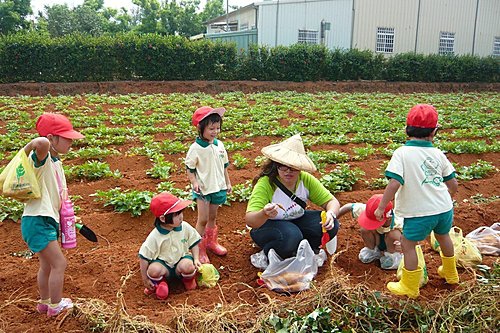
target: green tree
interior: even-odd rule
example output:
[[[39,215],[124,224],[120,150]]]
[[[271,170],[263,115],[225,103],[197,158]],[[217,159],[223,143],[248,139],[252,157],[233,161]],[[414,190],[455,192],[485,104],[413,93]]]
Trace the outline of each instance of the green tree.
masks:
[[[6,34],[29,28],[31,24],[29,20],[26,19],[28,15],[32,14],[31,4],[31,0],[0,0],[0,34]]]
[[[138,25],[137,30],[142,33],[153,33],[158,32],[158,24],[160,20],[160,11],[161,7],[159,2],[156,0],[133,0],[132,2],[139,7],[140,15],[140,25]]]
[[[225,8],[224,10],[223,0],[208,0],[203,10],[200,14],[200,19],[202,23],[225,14]]]
[[[44,6],[45,16],[38,17],[39,25],[46,25],[47,29],[51,37],[57,37],[72,33],[75,31],[75,27],[76,25],[74,16],[72,10],[65,4],[61,5],[58,4],[50,6]],[[47,23],[42,23],[44,21]]]

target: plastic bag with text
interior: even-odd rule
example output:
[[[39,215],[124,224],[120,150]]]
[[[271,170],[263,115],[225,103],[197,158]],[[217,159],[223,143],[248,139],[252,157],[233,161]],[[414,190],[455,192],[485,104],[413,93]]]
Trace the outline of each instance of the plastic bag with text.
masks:
[[[41,194],[39,184],[32,166],[30,164],[23,147],[8,164],[0,175],[0,185],[1,195],[23,202],[33,199],[40,198]]]
[[[496,222],[491,227],[483,226],[478,228],[466,235],[466,239],[468,239],[474,243],[482,254],[500,256],[500,223]]]
[[[482,263],[482,256],[477,246],[470,240],[464,237],[461,229],[455,226],[450,230],[449,234],[454,246],[455,257],[458,266],[465,268],[466,267],[474,267],[477,265]],[[431,247],[438,252],[440,251],[439,243],[434,236],[434,232],[432,232],[430,237]]]
[[[428,274],[424,256],[422,249],[420,245],[416,245],[415,248],[417,254],[418,262],[418,266],[421,267],[423,272],[421,277],[419,286],[422,287],[426,285],[428,281]],[[400,262],[397,271],[396,276],[397,274],[397,279],[400,280],[402,275],[402,269],[404,265],[404,254],[403,257]]]
[[[318,270],[318,262],[313,251],[310,246],[308,241],[304,239],[299,244],[296,257],[287,258],[283,260],[276,253],[272,248],[268,254],[269,265],[262,274],[260,280],[271,290],[278,292],[284,292],[288,293],[297,292],[309,289],[310,283],[316,275]]]

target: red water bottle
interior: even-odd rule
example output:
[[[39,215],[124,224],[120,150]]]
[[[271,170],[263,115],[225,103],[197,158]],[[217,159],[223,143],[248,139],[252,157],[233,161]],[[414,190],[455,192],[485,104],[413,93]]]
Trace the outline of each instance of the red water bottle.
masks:
[[[77,244],[76,239],[76,228],[75,223],[76,221],[73,206],[73,204],[69,198],[62,200],[60,215],[61,240],[62,247],[66,249],[75,248]]]

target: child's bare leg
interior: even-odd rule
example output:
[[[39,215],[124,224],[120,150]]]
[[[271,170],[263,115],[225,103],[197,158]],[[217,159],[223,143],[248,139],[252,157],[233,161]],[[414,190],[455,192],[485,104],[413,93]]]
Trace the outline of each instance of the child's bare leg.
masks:
[[[156,281],[160,280],[164,277],[168,277],[168,271],[166,267],[158,262],[154,262],[149,265],[147,270],[147,274],[149,278]]]
[[[206,226],[210,228],[214,228],[216,225],[216,218],[219,205],[214,204],[210,204],[209,207],[208,217],[208,221]]]
[[[375,230],[369,230],[362,228],[361,227],[360,232],[361,236],[364,242],[364,245],[370,249],[374,249],[378,244],[379,241],[378,234]]]
[[[177,265],[176,270],[179,275],[187,275],[191,274],[195,272],[196,268],[192,260],[191,259],[183,258],[185,259],[181,259]]]
[[[209,220],[209,217],[210,203],[206,201],[199,198],[198,198],[196,202],[197,202],[197,217],[196,230],[197,230],[199,234],[203,236],[205,232],[205,228]]]
[[[404,267],[409,271],[413,271],[417,269],[418,267],[418,259],[415,247],[417,244],[417,242],[409,240],[402,236],[402,241],[401,243],[403,251],[404,259]]]
[[[52,305],[60,302],[62,297],[64,280],[64,274],[67,263],[57,241],[51,241],[46,248],[39,252],[41,266],[38,276],[43,279],[39,282],[39,287],[44,288],[48,287],[48,297],[50,297]],[[42,299],[46,299],[45,295],[40,290]],[[46,273],[48,268],[48,274]]]
[[[439,243],[442,254],[446,257],[453,257],[454,255],[454,248],[453,243],[449,234],[445,234],[441,235],[434,233],[436,239]]]
[[[51,267],[49,262],[45,260],[42,256],[40,256],[39,261],[40,261],[40,265],[37,277],[37,282],[41,299],[44,300],[50,299],[49,288],[49,278],[51,270]]]
[[[401,238],[402,234],[401,234],[400,230],[395,229],[385,234],[385,240],[387,248],[387,252],[391,253],[400,252],[401,252]],[[395,242],[399,242],[399,245],[395,244]]]

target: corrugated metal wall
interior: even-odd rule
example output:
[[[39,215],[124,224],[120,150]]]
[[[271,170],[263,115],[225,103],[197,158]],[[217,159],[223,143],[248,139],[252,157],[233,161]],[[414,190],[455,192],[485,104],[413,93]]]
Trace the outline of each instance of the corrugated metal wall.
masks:
[[[298,42],[298,30],[313,30],[320,31],[321,21],[323,20],[331,24],[330,30],[325,32],[325,45],[330,48],[350,48],[350,42],[352,19],[352,0],[286,0],[282,1],[266,1],[259,4],[258,31],[258,36],[259,44],[271,46],[282,45],[288,46]]]
[[[412,0],[355,0],[355,15],[353,31],[353,39],[352,48],[365,49],[375,51],[377,32],[377,27],[386,28],[394,28],[394,53],[408,52],[414,50],[414,44],[416,33],[415,29],[416,25],[418,1]]]
[[[352,48],[367,49],[375,51],[375,47],[378,27],[394,28],[394,53],[415,52],[425,54],[438,54],[439,48],[440,32],[450,32],[455,34],[454,49],[454,54],[472,54],[482,56],[492,55],[494,36],[500,36],[500,0],[354,0],[355,13]]]
[[[500,0],[480,0],[478,8],[478,18],[475,35],[476,37],[474,47],[474,55],[487,56],[492,54],[494,41],[495,37],[500,38]]]
[[[207,34],[204,36],[208,39],[225,42],[235,42],[236,46],[239,51],[247,51],[250,44],[257,44],[257,30],[246,30],[244,31],[240,31],[224,33]]]

